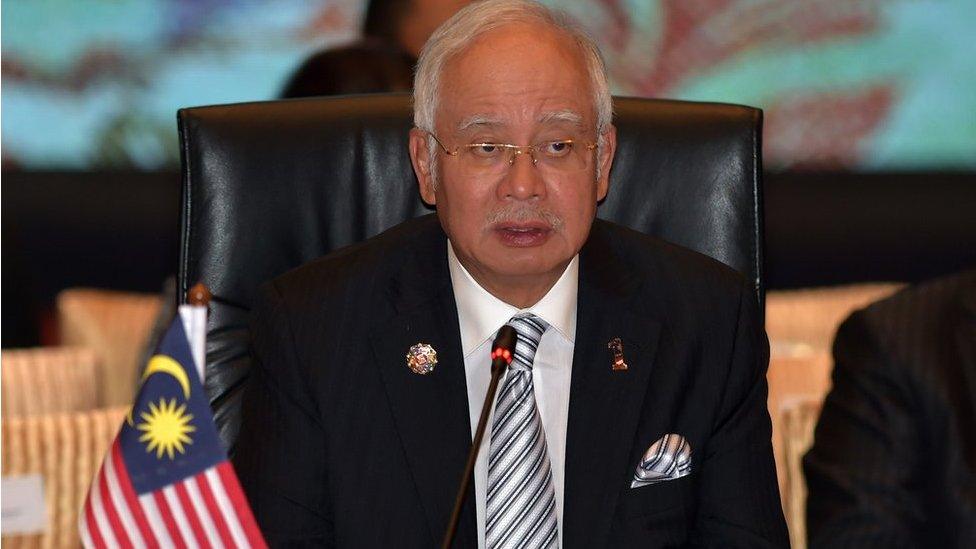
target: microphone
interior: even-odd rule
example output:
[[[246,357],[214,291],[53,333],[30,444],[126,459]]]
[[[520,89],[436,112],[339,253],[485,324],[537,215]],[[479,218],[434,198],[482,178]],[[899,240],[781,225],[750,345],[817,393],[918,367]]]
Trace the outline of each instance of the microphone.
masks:
[[[465,468],[456,497],[449,524],[441,545],[442,549],[449,549],[455,534],[461,512],[473,472],[474,465],[482,442],[491,406],[495,398],[498,384],[502,374],[513,359],[517,338],[516,330],[507,324],[500,328],[496,337],[491,346],[491,378]]]

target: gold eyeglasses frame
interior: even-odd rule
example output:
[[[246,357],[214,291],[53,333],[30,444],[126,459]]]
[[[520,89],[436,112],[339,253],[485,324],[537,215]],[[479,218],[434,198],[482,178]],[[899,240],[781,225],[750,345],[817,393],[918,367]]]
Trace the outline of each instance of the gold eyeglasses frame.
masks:
[[[469,149],[473,149],[479,147],[491,146],[506,149],[511,152],[508,162],[509,166],[514,165],[515,160],[517,155],[528,154],[532,159],[533,165],[538,165],[538,160],[534,151],[541,145],[556,143],[575,145],[579,142],[573,139],[550,140],[531,145],[519,145],[504,143],[487,142],[475,143],[459,146],[452,151],[448,149],[438,137],[430,131],[425,132],[433,138],[446,155],[458,157],[462,148]],[[587,151],[593,151],[598,147],[597,143],[591,142],[587,143],[583,143]]]

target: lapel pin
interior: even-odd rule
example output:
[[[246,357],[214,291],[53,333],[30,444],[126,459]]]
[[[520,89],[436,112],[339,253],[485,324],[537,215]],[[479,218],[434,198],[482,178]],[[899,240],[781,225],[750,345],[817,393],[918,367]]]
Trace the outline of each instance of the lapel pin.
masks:
[[[624,359],[623,352],[623,347],[621,339],[618,337],[613,337],[608,343],[608,347],[613,355],[612,370],[615,371],[627,370],[628,366]]]
[[[412,372],[421,375],[425,375],[432,372],[437,363],[437,353],[431,345],[423,343],[418,343],[411,346],[406,356],[407,365]]]

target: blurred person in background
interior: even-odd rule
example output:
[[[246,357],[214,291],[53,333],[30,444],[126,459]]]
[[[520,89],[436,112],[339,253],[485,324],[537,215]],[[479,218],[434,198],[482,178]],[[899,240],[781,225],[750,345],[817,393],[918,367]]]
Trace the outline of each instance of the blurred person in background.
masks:
[[[318,52],[306,60],[289,79],[280,95],[285,98],[364,93],[407,92],[412,89],[413,70],[421,49],[433,31],[471,0],[372,0],[367,7],[362,39],[350,45]]]
[[[816,430],[814,445],[803,461],[808,488],[807,519],[810,547],[976,547],[976,269],[911,287],[851,315],[839,329],[834,345],[833,387],[826,399]]]

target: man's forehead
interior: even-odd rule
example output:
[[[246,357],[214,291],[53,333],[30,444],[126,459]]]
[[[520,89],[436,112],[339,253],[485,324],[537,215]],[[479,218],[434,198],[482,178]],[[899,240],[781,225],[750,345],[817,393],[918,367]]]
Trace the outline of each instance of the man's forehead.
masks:
[[[462,131],[474,128],[536,128],[548,126],[573,126],[583,129],[592,124],[595,115],[589,74],[580,54],[579,47],[565,32],[545,27],[537,28],[517,22],[483,33],[448,61],[443,71],[435,120],[447,131]]]

